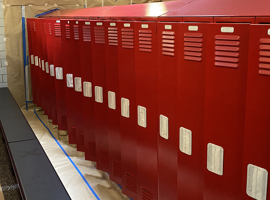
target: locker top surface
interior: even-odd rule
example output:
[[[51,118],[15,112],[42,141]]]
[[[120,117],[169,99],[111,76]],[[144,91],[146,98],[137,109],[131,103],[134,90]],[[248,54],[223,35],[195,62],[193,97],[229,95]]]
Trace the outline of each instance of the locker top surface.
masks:
[[[74,19],[97,17],[97,18],[101,18],[106,17],[106,18],[115,17],[157,17],[170,11],[175,9],[186,5],[195,0],[179,0],[177,1],[160,2],[154,3],[137,4],[131,5],[113,6],[78,9],[58,10],[53,12],[46,15],[40,16],[43,18],[76,18]]]
[[[213,17],[217,16],[222,17],[249,17],[257,17],[264,16],[262,17],[270,16],[270,0],[261,0],[257,1],[251,0],[242,1],[238,0],[224,0],[220,1],[214,0],[195,0],[190,3],[182,7],[177,8],[166,13],[159,17],[178,17],[176,16],[183,17],[192,16],[192,17],[196,16],[205,17]]]

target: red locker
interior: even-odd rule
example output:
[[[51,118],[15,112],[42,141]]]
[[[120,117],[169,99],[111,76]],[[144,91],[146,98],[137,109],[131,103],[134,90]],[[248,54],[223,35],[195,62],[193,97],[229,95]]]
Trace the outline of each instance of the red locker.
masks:
[[[84,130],[83,128],[84,136],[84,143],[85,159],[93,161],[96,161],[96,147],[94,123],[94,99],[92,83],[93,85],[92,62],[92,52],[91,43],[93,38],[91,36],[91,27],[90,20],[79,20],[79,38],[81,38],[79,41],[80,66],[81,70],[82,83],[83,87],[82,106],[83,107],[82,111]]]
[[[204,179],[204,150],[205,152],[204,143],[204,117],[205,95],[205,79],[206,57],[208,53],[206,49],[207,27],[206,23],[183,23],[179,23],[179,51],[178,55],[179,59],[178,73],[177,78],[178,82],[177,105],[177,113],[178,139],[179,143],[178,148],[178,199],[203,199]],[[196,22],[196,18],[192,20]],[[187,19],[183,19],[184,22]]]
[[[54,36],[53,37],[52,32],[54,21],[55,20],[45,19],[46,31],[46,39],[47,53],[47,57],[48,61],[45,66],[45,70],[47,75],[48,83],[47,87],[48,91],[48,102],[50,106],[51,111],[51,115],[53,124],[57,125],[57,111],[56,102],[55,83],[54,73],[53,54]]]
[[[121,101],[119,97],[119,81],[118,58],[118,38],[119,32],[117,26],[117,20],[109,20],[104,22],[105,32],[105,51],[106,63],[105,61],[106,69],[106,92],[108,96],[107,115],[108,144],[109,156],[109,169],[110,179],[117,183],[122,185],[121,164],[121,140],[120,125],[121,105]]]
[[[119,31],[118,54],[119,85],[119,98],[121,98],[121,114],[120,121],[121,143],[121,156],[122,184],[122,189],[123,193],[127,195],[134,200],[138,199],[137,198],[137,153],[136,130],[136,125],[137,121],[136,116],[135,93],[135,55],[134,44],[135,40],[134,35],[134,22],[130,21],[118,21],[117,26]]]
[[[137,145],[137,172],[139,176],[137,178],[138,181],[137,186],[138,186],[137,191],[138,199],[158,199],[158,179],[157,156],[157,136],[158,128],[157,95],[157,45],[156,22],[134,22],[135,54],[135,71],[136,95],[137,123],[136,127]]]
[[[37,49],[38,63],[37,74],[39,82],[37,92],[37,105],[41,107],[44,111],[44,86],[43,88],[44,83],[44,79],[42,67],[43,49],[42,43],[43,45],[42,38],[42,33],[44,29],[44,27],[42,27],[42,23],[43,19],[37,19],[36,22],[36,33]]]
[[[157,72],[158,100],[158,118],[159,116],[158,144],[158,199],[177,199],[177,156],[179,140],[178,136],[177,115],[177,76],[179,61],[178,57],[179,45],[179,36],[178,23],[166,22],[159,22],[157,25],[157,45],[158,50],[157,59]]]
[[[269,133],[270,129],[270,108],[269,104],[270,98],[269,88],[270,84],[270,73],[269,69],[270,63],[270,24],[250,24],[249,45],[249,53],[248,57],[249,59],[248,68],[247,85],[246,108],[245,134],[243,176],[243,197],[240,199],[259,199],[270,200],[270,188],[268,179],[270,168],[269,151],[270,153],[270,137]],[[262,21],[265,23],[270,21],[269,18]]]
[[[50,88],[49,74],[48,63],[47,42],[47,33],[45,19],[41,19],[42,39],[42,57],[41,61],[42,69],[43,85],[43,89],[42,94],[44,102],[43,100],[43,106],[44,114],[48,115],[48,119],[52,119],[52,111],[50,98],[49,94]]]
[[[61,32],[66,33],[61,36],[62,40],[63,62],[63,66],[65,70],[64,75],[66,78],[66,84],[65,91],[67,111],[67,119],[68,127],[69,143],[73,144],[77,144],[77,151],[84,151],[84,137],[83,133],[82,110],[82,89],[80,64],[79,53],[78,48],[79,50],[79,28],[77,20],[61,20]]]
[[[50,66],[50,71],[54,71],[55,79],[56,104],[57,110],[57,115],[58,129],[61,130],[67,130],[68,128],[67,122],[66,101],[65,95],[66,79],[63,74],[64,72],[62,61],[62,53],[63,55],[62,49],[61,34],[61,29],[60,20],[54,19],[52,19],[52,27],[53,45],[53,66]]]
[[[29,19],[31,18],[27,19],[28,42],[29,52],[29,60],[31,75],[31,79],[32,93],[33,103],[37,103],[36,91],[37,87],[37,78],[35,74],[35,69],[36,67],[35,62],[36,46],[36,42],[35,23],[35,19]]]
[[[206,149],[204,158],[205,160],[204,199],[218,199],[223,200],[227,199],[236,200],[242,199],[241,192],[243,176],[243,159],[245,115],[246,85],[248,58],[249,24],[227,23],[223,24],[211,24],[207,25],[207,54],[205,92],[205,130],[204,146]]]
[[[96,144],[97,168],[104,171],[109,172],[109,161],[108,142],[107,119],[107,115],[108,97],[106,93],[107,89],[106,88],[106,73],[105,50],[105,29],[104,22],[99,20],[91,20],[91,33],[93,40],[91,43],[91,48],[95,51],[92,51],[92,61],[93,83],[93,88],[95,96],[94,109],[95,136]]]

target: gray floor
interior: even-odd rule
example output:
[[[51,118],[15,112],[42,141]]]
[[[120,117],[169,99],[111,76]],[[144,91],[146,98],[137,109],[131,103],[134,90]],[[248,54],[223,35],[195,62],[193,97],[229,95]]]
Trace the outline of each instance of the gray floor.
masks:
[[[2,133],[0,132],[0,200],[2,200],[4,195],[4,199],[7,200],[20,200],[21,198],[18,186],[12,167],[11,162],[8,155],[8,152],[5,145]]]

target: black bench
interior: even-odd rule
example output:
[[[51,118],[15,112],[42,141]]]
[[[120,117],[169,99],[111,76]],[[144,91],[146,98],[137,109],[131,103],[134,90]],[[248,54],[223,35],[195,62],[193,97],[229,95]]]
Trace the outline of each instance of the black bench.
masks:
[[[47,156],[39,142],[14,99],[10,92],[7,88],[0,88],[0,127],[4,137],[12,164],[20,189],[21,194],[23,199],[32,200],[65,200],[70,198],[67,192]]]

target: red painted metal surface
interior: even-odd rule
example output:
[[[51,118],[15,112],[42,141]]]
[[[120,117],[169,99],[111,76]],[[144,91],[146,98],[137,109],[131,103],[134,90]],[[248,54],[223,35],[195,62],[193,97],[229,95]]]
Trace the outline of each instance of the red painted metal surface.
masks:
[[[35,19],[27,19],[28,40],[29,56],[29,60],[31,75],[31,81],[32,91],[33,103],[37,104],[37,100],[36,91],[38,82],[37,79],[35,72],[35,63],[36,45],[36,41],[35,24]]]
[[[179,139],[178,136],[177,115],[177,74],[179,62],[178,56],[179,46],[179,42],[178,23],[166,22],[161,22],[157,24],[157,47],[158,51],[157,56],[157,68],[158,100],[158,116],[162,115],[168,118],[168,137],[166,137],[166,128],[159,125],[158,134],[158,184],[159,182],[158,191],[158,195],[159,199],[177,199],[177,161],[178,143]]]
[[[205,94],[205,127],[204,148],[210,143],[223,147],[224,153],[223,175],[218,175],[207,170],[206,166],[207,154],[206,149],[204,152],[205,167],[204,168],[204,199],[218,199],[222,200],[229,199],[241,199],[241,188],[243,181],[243,157],[245,118],[246,82],[248,60],[248,56],[249,24],[235,24],[211,24],[207,25],[207,56],[206,71]],[[225,33],[222,27],[232,27],[234,28],[224,29],[232,33]]]
[[[67,82],[66,80],[65,94],[66,98],[67,114],[68,131],[69,139],[70,144],[77,144],[77,150],[82,151],[84,150],[84,137],[83,132],[82,109],[82,99],[81,80],[81,76],[79,52],[79,35],[78,20],[61,20],[61,29],[62,33],[65,33],[61,35],[62,42],[63,60],[64,76],[66,76]]]
[[[137,199],[137,154],[136,131],[135,131],[137,120],[137,109],[135,103],[135,65],[134,34],[134,22],[128,21],[122,21],[117,23],[118,31],[119,29],[118,48],[118,57],[119,79],[119,98],[123,99],[124,98],[129,100],[129,117],[121,116],[120,119],[121,144],[122,184],[122,189],[123,193],[135,200]]]
[[[46,65],[48,65],[48,60],[47,43],[48,45],[47,39],[46,26],[45,19],[41,19],[41,26],[42,36],[41,34],[42,40],[42,51],[41,62],[41,66],[42,70],[41,75],[43,79],[43,84],[42,82],[43,88],[42,93],[43,99],[43,103],[42,107],[44,111],[44,114],[48,115],[48,119],[52,119],[52,107],[51,109],[52,101],[51,103],[49,92],[50,94],[50,86],[49,75],[46,71]]]
[[[96,144],[97,168],[104,171],[109,172],[109,163],[108,140],[107,117],[108,98],[106,84],[106,73],[105,50],[105,29],[104,22],[96,20],[91,20],[91,35],[93,39],[91,43],[91,48],[95,50],[92,53],[92,61],[93,83],[93,89],[95,92],[94,112],[95,134]]]
[[[270,27],[269,23],[265,25],[262,24],[258,25],[250,25],[249,46],[249,58],[248,69],[247,84],[246,107],[245,136],[243,172],[243,181],[242,185],[243,197],[241,198],[246,200],[251,199],[246,193],[247,167],[249,163],[265,169],[270,173],[270,162],[269,158],[270,146],[269,148],[270,137],[269,133],[270,129],[270,125],[269,121],[270,117],[270,108],[269,104],[270,98],[269,88],[270,84],[269,61],[269,54],[264,54],[269,52],[270,37],[269,34]],[[270,188],[268,183],[267,194],[267,200],[270,200]]]
[[[91,42],[93,41],[93,37],[91,35],[91,27],[90,20],[79,20],[79,47],[80,63],[82,83],[83,87],[82,106],[82,111],[84,130],[83,128],[84,136],[84,145],[85,157],[87,160],[96,161],[96,147],[94,123],[94,93],[92,85],[93,81],[92,66],[92,53]]]
[[[204,117],[205,95],[205,77],[206,59],[209,49],[206,50],[207,42],[207,28],[205,23],[179,23],[178,31],[179,37],[179,51],[178,55],[179,59],[179,63],[177,75],[178,84],[177,101],[177,111],[178,143],[179,141],[178,150],[178,199],[203,199],[204,177],[204,154],[205,150],[204,145]],[[180,136],[180,131],[182,127],[191,131],[191,151],[186,151],[180,147],[181,142],[184,142],[185,138]]]
[[[43,50],[42,45],[37,45],[37,50],[38,62],[37,75],[39,82],[37,92],[37,105],[43,108],[44,110],[44,100],[43,95],[44,97],[43,88],[44,78],[42,75],[42,60],[43,54],[42,56]],[[42,19],[37,19],[36,22],[36,27],[35,25],[36,30],[36,34],[37,44],[42,44],[42,23]]]
[[[104,21],[105,33],[105,44],[106,64],[106,92],[108,96],[107,115],[108,144],[109,156],[109,169],[110,179],[117,183],[122,185],[121,164],[121,140],[120,125],[121,105],[121,101],[119,97],[119,81],[118,58],[118,47],[119,31],[117,27],[117,21],[111,20],[113,21]]]
[[[61,35],[65,33],[61,31],[61,29],[60,20],[55,20],[55,18],[52,22],[53,26],[52,30],[53,42],[53,60],[55,76],[55,83],[56,99],[57,113],[58,129],[61,130],[67,130],[68,128],[67,120],[66,101],[65,94],[66,80],[65,76],[62,77],[57,75],[57,70],[55,69],[62,69],[64,72],[62,61],[63,57],[62,53],[62,48]]]
[[[45,67],[45,71],[47,76],[48,84],[47,88],[48,92],[48,103],[50,107],[51,111],[51,115],[53,124],[57,124],[57,113],[56,100],[55,85],[54,68],[52,68],[53,72],[50,72],[50,68],[52,64],[53,66],[53,47],[54,37],[52,34],[53,25],[53,21],[51,20],[45,19],[45,21],[46,29],[45,27],[46,32],[46,36],[47,56],[47,64]]]
[[[157,104],[157,45],[156,22],[135,22],[134,42],[135,46],[135,71],[136,93],[137,122],[136,125],[137,147],[137,160],[138,186],[137,191],[138,195],[138,199],[158,199],[158,179],[157,172],[158,174],[157,161],[157,135],[158,127]],[[138,124],[140,116],[144,115],[142,110],[137,106],[141,106],[146,108],[145,115],[141,120],[141,125]]]

